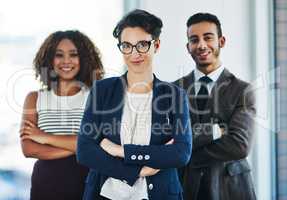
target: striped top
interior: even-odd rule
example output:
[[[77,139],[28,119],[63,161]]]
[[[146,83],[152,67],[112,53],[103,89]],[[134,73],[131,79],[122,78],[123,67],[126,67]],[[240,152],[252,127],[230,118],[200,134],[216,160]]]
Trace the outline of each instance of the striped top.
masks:
[[[36,108],[38,115],[38,127],[42,130],[48,133],[56,135],[74,135],[78,133],[80,128],[80,125],[83,115],[87,98],[89,93],[89,90],[83,87],[79,92],[74,95],[70,96],[57,96],[53,90],[47,91],[49,90],[40,90],[38,93],[38,97],[37,101]]]

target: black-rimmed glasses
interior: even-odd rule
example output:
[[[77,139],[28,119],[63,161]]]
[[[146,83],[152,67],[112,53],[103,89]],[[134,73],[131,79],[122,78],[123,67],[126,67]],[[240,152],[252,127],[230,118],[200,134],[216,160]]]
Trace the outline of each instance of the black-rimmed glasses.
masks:
[[[118,43],[118,47],[120,51],[124,54],[131,54],[133,50],[134,47],[136,49],[138,53],[146,53],[148,52],[153,41],[155,41],[154,38],[153,40],[147,41],[143,40],[138,42],[134,45],[132,45],[132,44],[128,42],[124,42]]]

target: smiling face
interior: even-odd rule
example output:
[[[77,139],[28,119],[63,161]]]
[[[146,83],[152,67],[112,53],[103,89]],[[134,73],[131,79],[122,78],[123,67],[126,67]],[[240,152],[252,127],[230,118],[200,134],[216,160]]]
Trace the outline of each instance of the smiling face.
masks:
[[[188,51],[191,55],[195,62],[198,69],[205,73],[209,73],[213,71],[220,66],[220,62],[219,58],[220,50],[225,44],[225,37],[218,37],[217,27],[214,23],[206,22],[201,22],[199,23],[193,24],[188,28],[187,32],[188,40],[187,47]]]
[[[80,62],[79,55],[77,49],[71,40],[67,39],[62,39],[59,43],[56,49],[56,50],[53,62],[53,67],[55,71],[58,76],[60,81],[69,81],[74,80],[80,69]]]
[[[137,74],[141,74],[152,73],[152,66],[153,58],[154,54],[158,51],[159,45],[159,40],[154,40],[156,41],[151,42],[151,45],[149,49],[146,53],[139,53],[134,47],[131,54],[123,54],[124,61],[125,63],[128,67],[128,71]],[[128,28],[124,28],[121,34],[120,39],[121,43],[129,43],[133,45],[135,45],[142,41],[150,41],[152,40],[152,36],[141,28],[139,27],[126,27]],[[142,46],[139,43],[138,47]]]

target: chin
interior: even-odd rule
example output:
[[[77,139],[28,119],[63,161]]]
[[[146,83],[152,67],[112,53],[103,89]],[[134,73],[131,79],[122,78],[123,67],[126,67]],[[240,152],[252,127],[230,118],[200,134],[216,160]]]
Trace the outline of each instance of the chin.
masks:
[[[60,75],[60,79],[68,81],[71,81],[75,79],[76,75]]]
[[[134,67],[130,67],[129,70],[129,71],[133,71],[132,72],[137,74],[144,73],[146,70],[147,69],[142,66],[132,66]]]
[[[199,63],[196,65],[200,68],[206,68],[212,63]]]

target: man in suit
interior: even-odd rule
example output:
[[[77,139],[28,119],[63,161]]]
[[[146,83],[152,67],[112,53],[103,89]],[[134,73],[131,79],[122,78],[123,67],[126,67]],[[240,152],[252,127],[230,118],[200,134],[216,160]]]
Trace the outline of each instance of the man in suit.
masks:
[[[184,198],[187,200],[252,200],[256,199],[253,185],[250,173],[250,168],[246,158],[250,150],[252,137],[254,134],[254,124],[253,117],[256,112],[254,95],[249,84],[239,79],[229,72],[221,62],[219,57],[221,48],[225,46],[225,38],[222,34],[221,26],[220,22],[216,16],[208,13],[197,13],[189,18],[187,22],[187,36],[188,38],[187,49],[196,64],[196,69],[186,76],[179,79],[175,83],[186,90],[189,96],[191,122],[193,130],[193,144],[192,157],[189,163],[184,169],[180,169],[181,178],[184,190]]]

